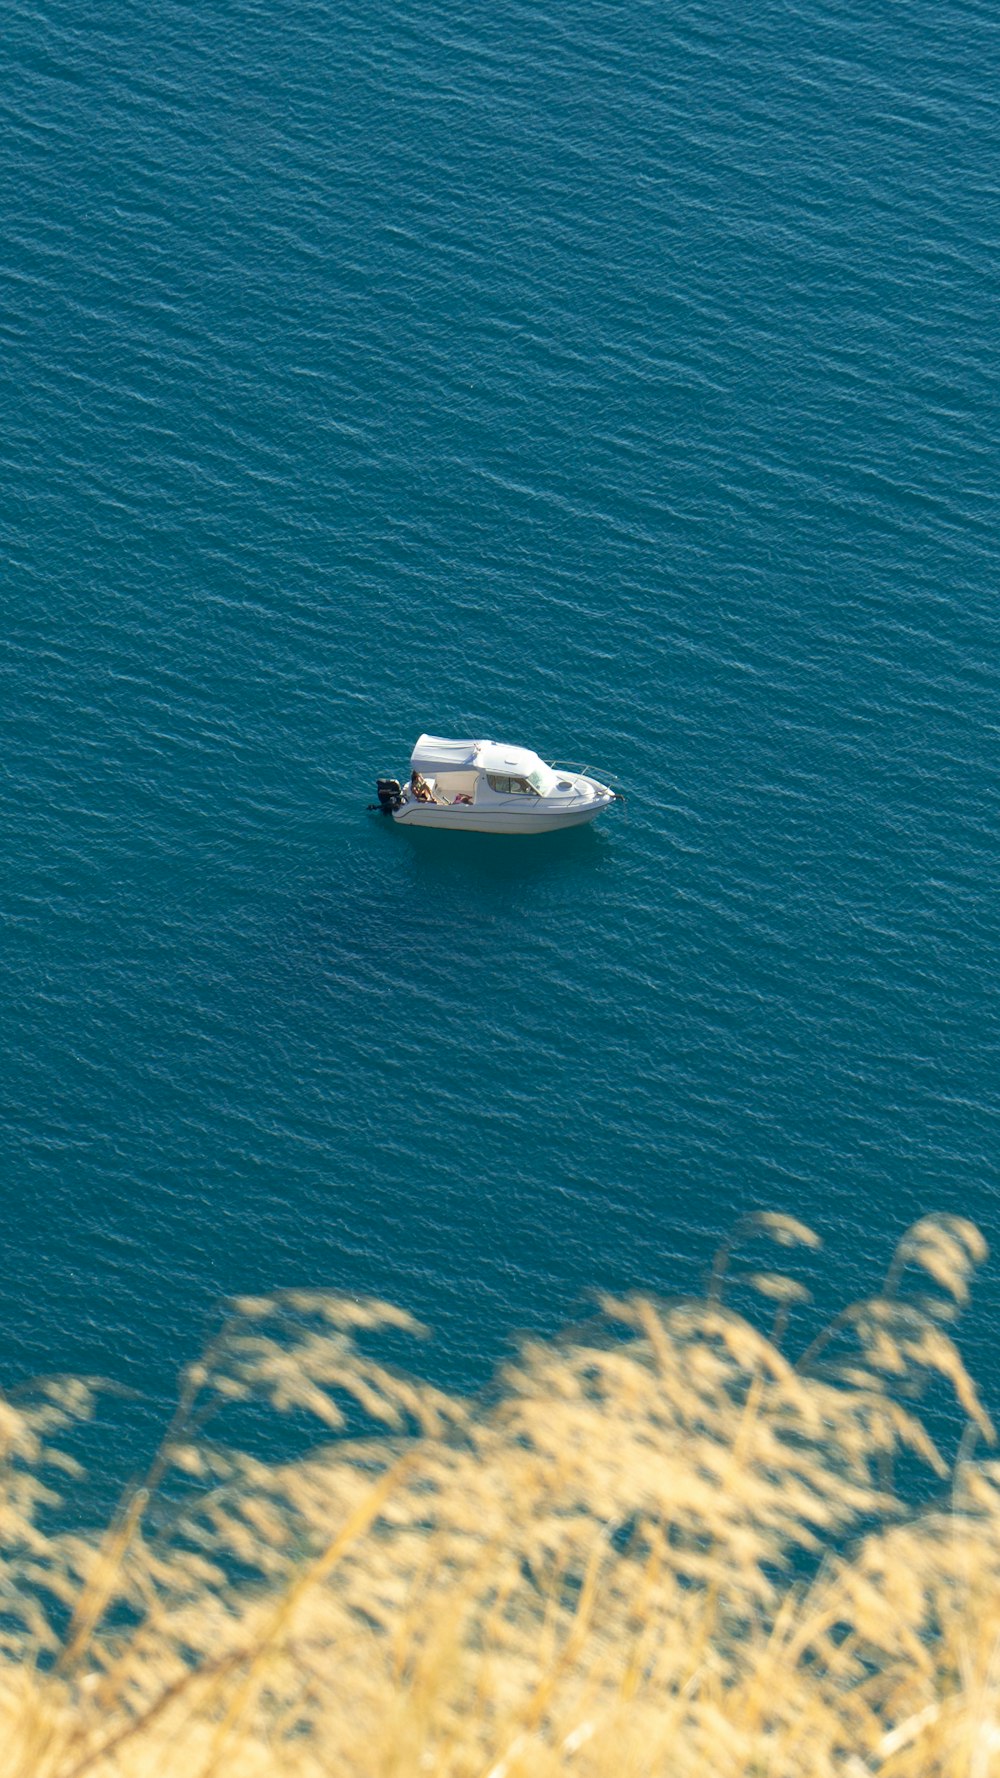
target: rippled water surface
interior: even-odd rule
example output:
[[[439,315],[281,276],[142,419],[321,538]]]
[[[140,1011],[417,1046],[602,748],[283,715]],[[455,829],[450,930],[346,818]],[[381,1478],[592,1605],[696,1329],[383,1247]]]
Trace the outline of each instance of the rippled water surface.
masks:
[[[556,1327],[597,1287],[695,1285],[720,1227],[753,1204],[795,1211],[826,1235],[829,1300],[872,1280],[903,1223],[930,1207],[971,1213],[996,1240],[998,1095],[998,212],[1000,33],[987,4],[563,0],[562,5],[111,3],[98,10],[13,0],[0,143],[3,900],[3,1361],[7,1375],[60,1366],[114,1374],[158,1408],[222,1293],[306,1282],[380,1293],[409,1306],[438,1330],[440,1375],[464,1386],[481,1380],[515,1327]],[[420,729],[512,739],[613,770],[632,794],[592,830],[525,841],[399,832],[366,810],[378,771],[401,771]],[[974,1358],[988,1372],[1000,1305],[996,1273],[980,1286]]]

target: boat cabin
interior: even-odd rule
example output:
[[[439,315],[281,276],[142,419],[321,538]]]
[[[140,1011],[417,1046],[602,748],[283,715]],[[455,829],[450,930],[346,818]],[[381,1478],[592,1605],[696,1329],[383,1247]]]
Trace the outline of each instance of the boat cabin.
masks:
[[[538,799],[573,787],[531,750],[492,742],[447,740],[423,734],[412,753],[409,795],[440,805],[489,805],[515,797]]]

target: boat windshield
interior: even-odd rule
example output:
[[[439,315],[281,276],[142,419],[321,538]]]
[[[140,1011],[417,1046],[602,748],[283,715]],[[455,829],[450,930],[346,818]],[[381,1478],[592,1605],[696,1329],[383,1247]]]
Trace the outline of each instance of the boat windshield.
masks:
[[[542,796],[549,794],[557,782],[557,776],[548,766],[539,761],[539,765],[528,774],[528,783]]]

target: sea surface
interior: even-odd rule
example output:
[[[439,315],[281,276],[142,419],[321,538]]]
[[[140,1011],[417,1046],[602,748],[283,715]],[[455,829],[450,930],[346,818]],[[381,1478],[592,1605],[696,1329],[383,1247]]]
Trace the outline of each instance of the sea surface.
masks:
[[[1000,18],[978,0],[677,0],[320,3],[10,0],[0,96],[0,755],[2,846],[0,1377],[63,1369],[110,1375],[130,1389],[115,1464],[135,1462],[226,1293],[308,1284],[389,1297],[435,1329],[424,1363],[450,1386],[481,1385],[518,1330],[553,1330],[588,1311],[595,1289],[694,1290],[726,1225],[754,1206],[794,1212],[824,1236],[814,1315],[877,1283],[901,1228],[930,1209],[971,1215],[1000,1246],[1000,609],[1000,229]],[[527,840],[403,833],[367,809],[378,773],[401,774],[422,730],[513,740],[613,771],[630,795],[591,830]],[[966,1347],[996,1409],[1000,1258],[977,1288]]]

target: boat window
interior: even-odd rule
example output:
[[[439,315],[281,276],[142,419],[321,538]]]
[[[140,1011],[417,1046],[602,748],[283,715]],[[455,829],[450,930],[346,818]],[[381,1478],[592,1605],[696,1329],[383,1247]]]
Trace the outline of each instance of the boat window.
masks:
[[[556,774],[546,765],[541,763],[528,775],[528,781],[532,788],[540,795],[546,795],[550,793],[557,781]]]
[[[492,789],[503,794],[533,794],[533,783],[528,779],[518,776],[502,776],[486,773],[487,781]]]

